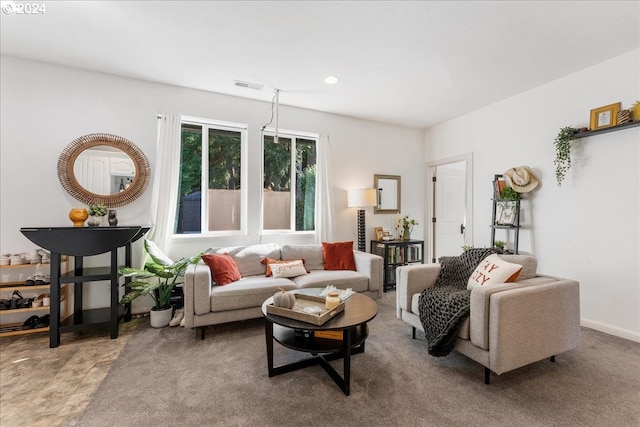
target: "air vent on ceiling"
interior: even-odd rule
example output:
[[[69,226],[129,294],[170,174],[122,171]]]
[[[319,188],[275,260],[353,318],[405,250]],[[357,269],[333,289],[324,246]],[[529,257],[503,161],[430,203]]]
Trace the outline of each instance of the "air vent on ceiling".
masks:
[[[235,86],[245,88],[257,90],[261,90],[263,87],[263,85],[247,82],[235,80],[234,83]]]

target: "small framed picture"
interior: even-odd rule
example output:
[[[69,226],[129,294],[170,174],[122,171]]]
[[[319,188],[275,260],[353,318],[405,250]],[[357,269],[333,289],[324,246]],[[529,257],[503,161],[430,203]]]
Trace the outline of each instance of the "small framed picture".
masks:
[[[383,228],[381,227],[375,227],[374,229],[375,235],[375,239],[379,241],[383,240],[384,234]]]
[[[516,213],[516,204],[512,202],[502,202],[496,205],[497,210],[496,213],[496,221],[497,225],[515,225]]]
[[[591,131],[609,127],[617,125],[617,115],[620,110],[621,102],[612,104],[591,110],[590,119],[590,129]]]

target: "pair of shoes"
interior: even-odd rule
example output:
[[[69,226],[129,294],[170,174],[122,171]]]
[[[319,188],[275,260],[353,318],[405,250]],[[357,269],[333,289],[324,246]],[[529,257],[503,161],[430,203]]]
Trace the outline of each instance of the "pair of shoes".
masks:
[[[30,276],[26,279],[25,284],[27,286],[41,285],[45,285],[50,284],[50,278],[49,276],[37,275],[37,274],[34,276]]]
[[[179,326],[184,316],[184,308],[180,308],[175,310],[174,315],[172,319],[169,324],[169,326]]]
[[[50,296],[46,293],[42,293],[32,301],[31,306],[32,308],[36,308],[42,306],[43,304],[44,298]]]
[[[42,260],[42,255],[40,254],[38,248],[31,253],[31,254],[29,258],[30,264],[40,264]]]
[[[29,258],[29,254],[25,253],[17,253],[10,256],[10,265],[16,265],[29,264],[30,262]]]
[[[24,298],[19,290],[14,290],[11,297],[10,304],[10,309],[30,308],[33,298]]]
[[[48,327],[50,323],[50,314],[45,315],[40,317],[41,316],[34,315],[28,318],[22,325],[22,329],[30,329]]]

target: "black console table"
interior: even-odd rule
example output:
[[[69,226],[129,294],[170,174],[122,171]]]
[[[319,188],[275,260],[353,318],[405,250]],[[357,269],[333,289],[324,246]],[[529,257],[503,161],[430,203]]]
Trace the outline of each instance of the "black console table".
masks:
[[[125,247],[125,265],[131,265],[131,243],[142,237],[150,230],[151,226],[119,226],[117,227],[60,227],[38,228],[21,228],[22,234],[35,244],[51,252],[50,289],[51,297],[50,320],[50,348],[58,347],[60,343],[60,333],[85,330],[106,325],[110,330],[110,338],[118,338],[119,307],[118,305],[119,289],[118,260],[118,249]],[[110,304],[108,308],[82,310],[82,283],[105,280],[111,281]],[[74,283],[74,301],[73,314],[61,322],[60,315],[60,286],[66,283]],[[83,268],[83,257],[101,254],[111,252],[110,267]],[[61,274],[61,255],[74,256],[74,269],[68,273]],[[128,307],[124,317],[130,318],[131,314]]]

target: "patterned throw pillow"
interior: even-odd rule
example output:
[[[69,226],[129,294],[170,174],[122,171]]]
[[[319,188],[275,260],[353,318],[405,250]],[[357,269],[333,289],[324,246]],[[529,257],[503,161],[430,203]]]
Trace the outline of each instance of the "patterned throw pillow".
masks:
[[[310,273],[309,269],[306,268],[305,260],[304,259],[298,260],[281,260],[269,258],[267,257],[268,258],[263,258],[261,261],[262,264],[266,265],[266,272],[265,277],[271,277],[272,275],[272,264],[279,264],[286,263],[294,261],[301,261],[304,267],[305,267],[306,273]]]
[[[308,274],[301,260],[279,263],[271,265],[271,269],[273,274],[273,277],[278,278],[287,278],[296,277]]]
[[[472,289],[478,287],[512,282],[516,281],[522,269],[522,265],[506,262],[496,254],[492,254],[483,260],[476,268],[469,279],[467,285],[467,289]]]

